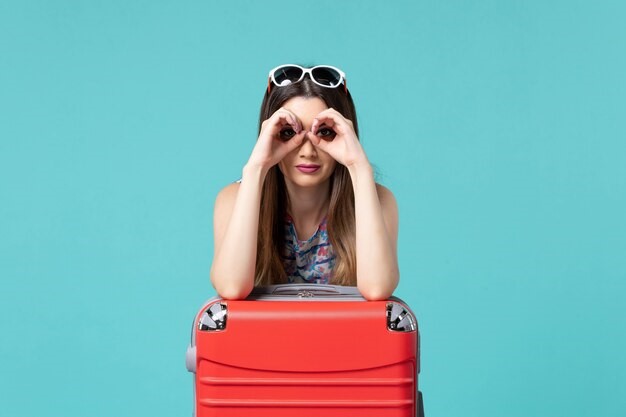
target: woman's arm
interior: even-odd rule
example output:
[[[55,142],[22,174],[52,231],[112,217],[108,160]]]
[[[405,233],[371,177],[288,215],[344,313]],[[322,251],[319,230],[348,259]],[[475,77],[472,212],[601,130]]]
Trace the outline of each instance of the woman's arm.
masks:
[[[268,170],[282,159],[292,150],[301,144],[305,135],[295,116],[290,112],[281,108],[262,124],[260,135],[248,162],[244,168],[241,183],[228,185],[219,194],[215,202],[214,217],[214,256],[210,274],[211,282],[220,296],[227,299],[243,299],[252,291],[254,285],[260,203],[263,183]],[[297,133],[288,141],[280,140],[279,133],[282,127],[288,125]]]
[[[246,166],[243,171],[242,182],[229,185],[220,192],[216,199],[214,211],[214,256],[210,275],[211,281],[217,292],[224,299],[241,299],[246,297],[252,290],[254,283],[260,198],[263,181],[265,175],[261,170]]]
[[[370,300],[380,300],[389,298],[397,286],[399,279],[399,271],[397,259],[398,215],[397,205],[393,194],[386,188],[375,183],[372,169],[369,163],[360,165],[348,167],[353,183],[355,198],[356,243],[357,270],[357,287],[364,297]]]
[[[372,168],[354,131],[352,122],[332,108],[323,111],[316,117],[311,128],[313,143],[321,149],[327,152],[340,163],[347,167],[352,179],[355,197],[357,287],[364,297],[370,300],[379,300],[388,298],[397,286],[399,278],[397,256],[398,214],[395,198],[389,190],[375,183]],[[317,137],[316,132],[323,125],[335,130],[336,136],[332,141],[326,141]]]

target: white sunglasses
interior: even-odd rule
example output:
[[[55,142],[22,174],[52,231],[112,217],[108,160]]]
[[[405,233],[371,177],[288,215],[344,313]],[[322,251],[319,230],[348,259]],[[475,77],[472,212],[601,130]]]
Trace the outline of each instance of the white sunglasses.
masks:
[[[301,81],[307,73],[311,80],[317,85],[328,88],[338,88],[342,83],[347,93],[345,73],[336,67],[325,65],[320,65],[309,68],[305,68],[294,64],[288,64],[286,65],[281,65],[273,69],[269,72],[268,89],[269,94],[271,86],[271,82],[280,87],[289,85]]]

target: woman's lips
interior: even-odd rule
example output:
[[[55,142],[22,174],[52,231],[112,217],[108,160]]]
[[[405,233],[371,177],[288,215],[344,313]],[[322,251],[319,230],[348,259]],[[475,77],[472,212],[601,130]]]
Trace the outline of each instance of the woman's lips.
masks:
[[[295,167],[301,172],[309,174],[316,172],[320,167],[320,165],[310,164],[302,164]]]

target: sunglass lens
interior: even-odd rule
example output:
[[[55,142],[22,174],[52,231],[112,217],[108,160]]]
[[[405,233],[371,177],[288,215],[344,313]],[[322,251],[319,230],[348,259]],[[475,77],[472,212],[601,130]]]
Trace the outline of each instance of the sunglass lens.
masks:
[[[286,66],[277,69],[273,74],[275,82],[279,86],[285,86],[295,82],[299,80],[303,74],[303,70],[297,67],[290,66]]]
[[[337,87],[341,81],[341,77],[340,73],[335,70],[331,68],[325,67],[317,67],[312,70],[312,76],[316,82],[329,87]]]

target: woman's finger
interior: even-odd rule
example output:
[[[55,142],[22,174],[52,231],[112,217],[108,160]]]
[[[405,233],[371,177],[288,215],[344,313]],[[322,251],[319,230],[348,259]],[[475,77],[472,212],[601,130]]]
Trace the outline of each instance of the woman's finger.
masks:
[[[296,133],[300,132],[302,128],[297,119],[292,113],[285,109],[281,108],[274,113],[267,120],[263,122],[262,127],[263,130],[268,129],[271,131],[275,131],[279,128],[286,125],[292,126]]]
[[[322,140],[321,139],[321,138],[311,132],[306,132],[306,137],[316,146],[318,146]]]
[[[346,119],[340,114],[332,109],[327,109],[317,115],[313,122],[311,128],[311,132],[316,135],[318,130],[322,125],[334,129],[337,133],[344,134],[348,132],[348,120]]]
[[[284,157],[302,144],[305,137],[307,133],[306,131],[302,131],[286,141],[283,141],[279,139],[274,151],[274,155],[280,159]]]
[[[298,147],[302,144],[307,133],[306,131],[302,130],[293,137],[288,141],[287,140],[286,145],[289,150],[289,152]]]
[[[309,139],[313,144],[316,147],[326,152],[328,152],[328,148],[331,142],[324,140],[316,135],[310,132],[307,133]]]
[[[280,120],[282,120],[293,127],[296,132],[301,132],[302,128],[296,116],[290,111],[284,108],[281,108],[274,113],[274,114],[278,115]]]
[[[284,113],[277,113],[276,116],[276,120],[272,124],[274,129],[279,128],[286,125],[291,126],[297,133],[301,130],[295,119],[291,115]]]

